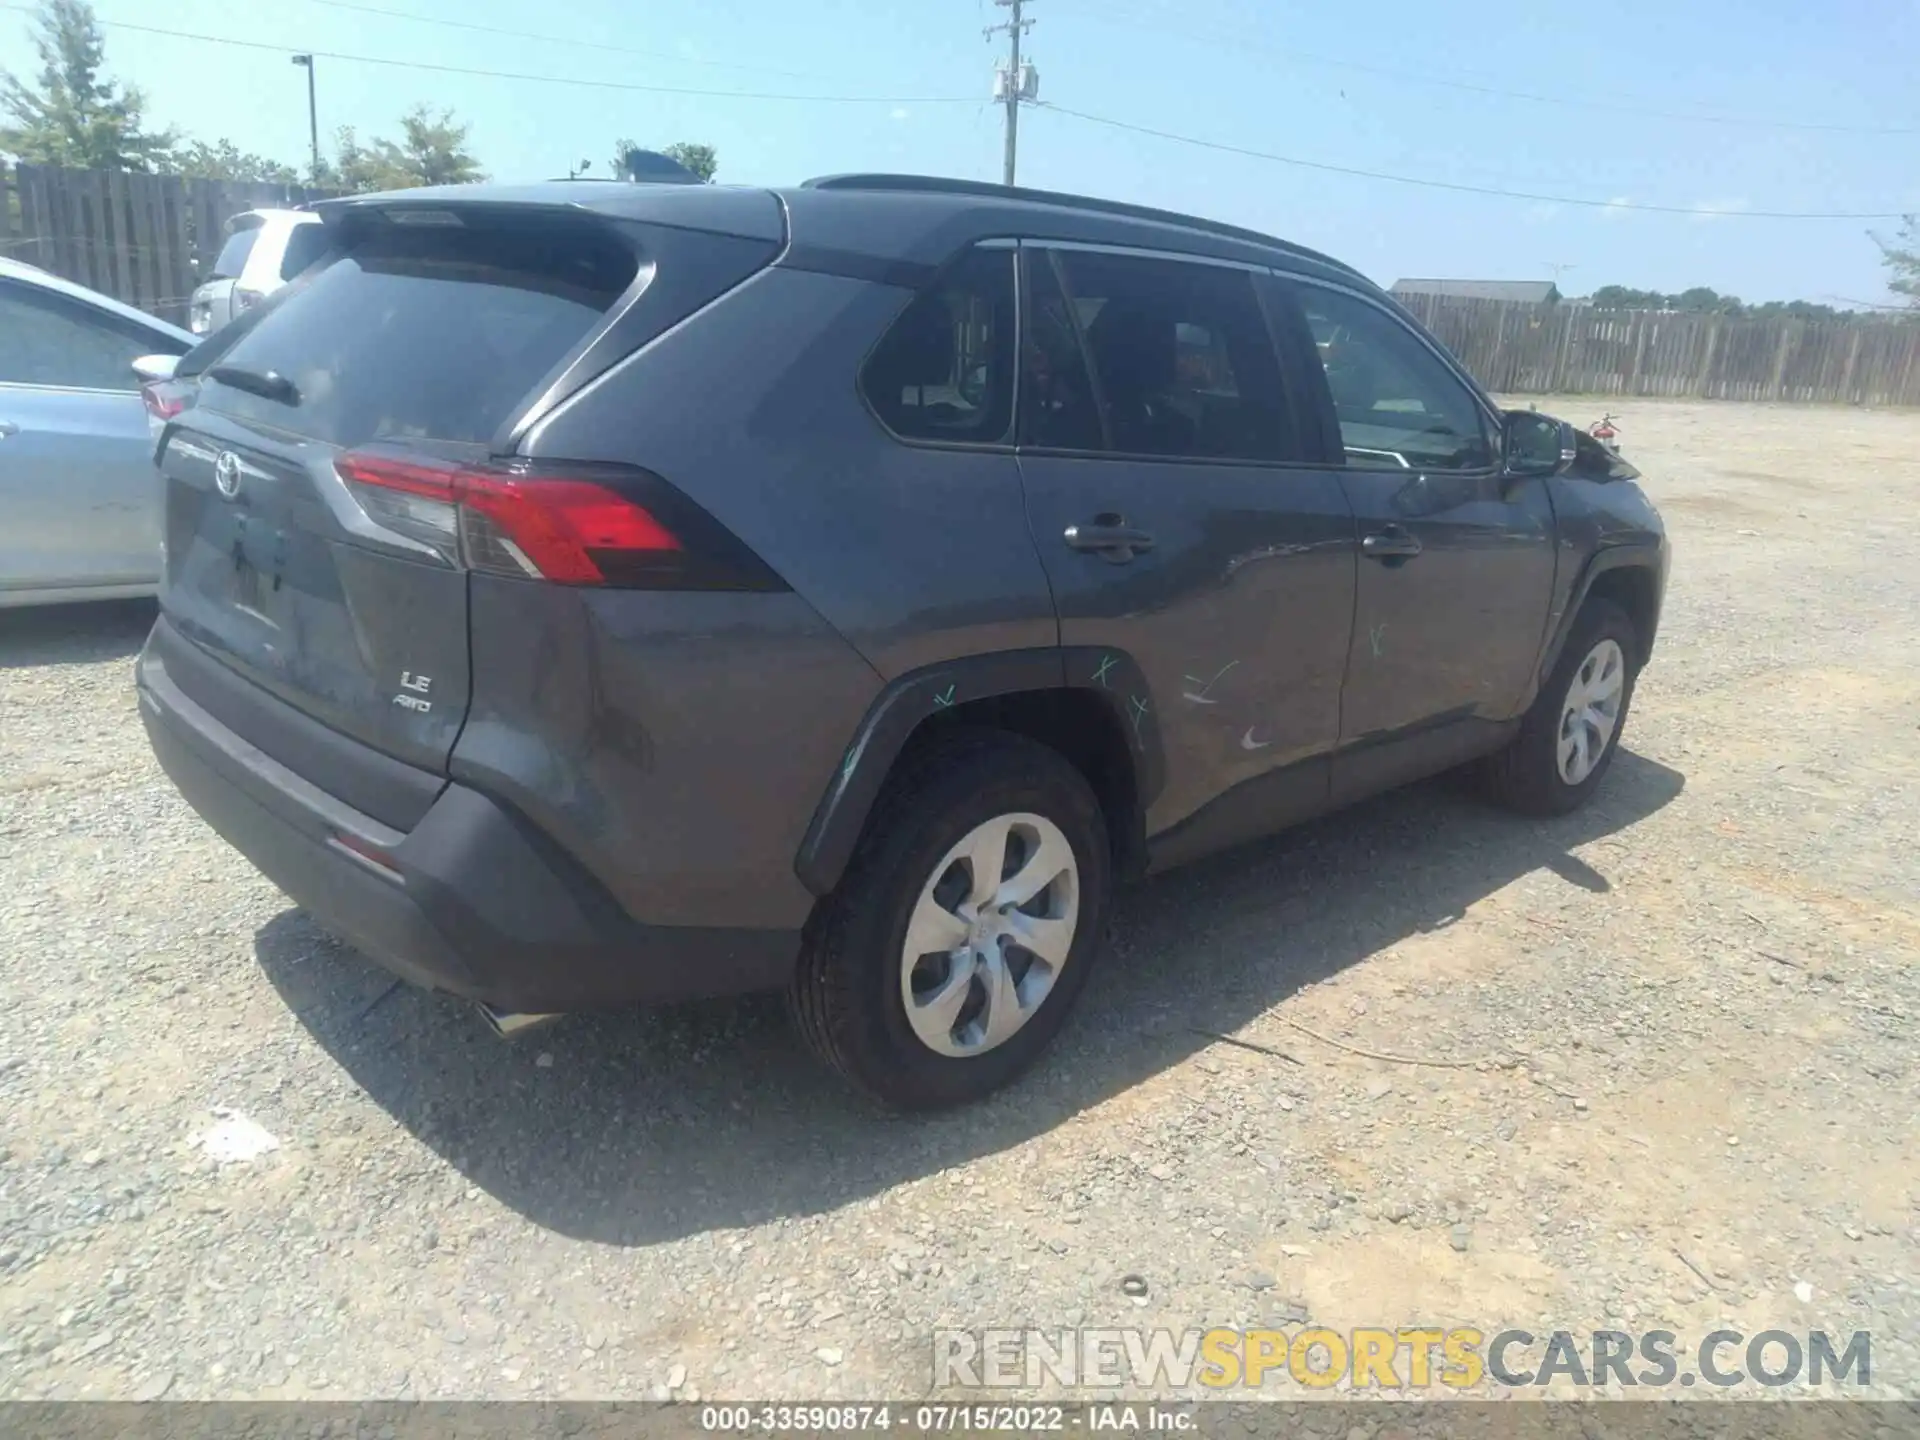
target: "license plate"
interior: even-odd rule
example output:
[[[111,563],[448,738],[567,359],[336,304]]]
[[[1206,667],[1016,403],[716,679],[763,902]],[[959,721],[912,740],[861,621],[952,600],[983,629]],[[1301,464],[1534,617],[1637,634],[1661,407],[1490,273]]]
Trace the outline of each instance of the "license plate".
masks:
[[[235,605],[263,620],[269,619],[266,613],[268,584],[256,567],[242,557],[236,557],[233,566],[231,596]]]

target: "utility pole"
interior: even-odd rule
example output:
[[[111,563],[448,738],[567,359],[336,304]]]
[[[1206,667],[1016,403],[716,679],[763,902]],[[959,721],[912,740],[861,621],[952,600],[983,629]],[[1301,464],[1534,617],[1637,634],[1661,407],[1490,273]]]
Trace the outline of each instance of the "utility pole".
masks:
[[[1034,23],[1022,16],[1024,0],[995,0],[995,4],[1008,8],[1011,13],[1009,22],[987,28],[985,34],[989,39],[1003,31],[1010,37],[1009,63],[996,76],[996,97],[1003,100],[1005,107],[1005,127],[1003,183],[1011,188],[1016,182],[1018,112],[1022,100],[1037,96],[1037,76],[1030,65],[1023,66],[1021,59],[1021,40],[1023,32]]]
[[[309,98],[310,141],[311,159],[310,179],[318,183],[321,161],[318,139],[315,67],[315,57],[311,54],[297,54],[291,57],[291,63],[306,68]]]

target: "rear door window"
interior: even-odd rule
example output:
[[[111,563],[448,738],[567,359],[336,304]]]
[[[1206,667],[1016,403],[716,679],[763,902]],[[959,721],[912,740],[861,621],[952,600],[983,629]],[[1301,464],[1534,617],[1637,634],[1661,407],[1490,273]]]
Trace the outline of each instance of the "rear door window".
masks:
[[[1071,305],[1060,284],[1055,257],[1045,249],[1029,249],[1025,252],[1026,300],[1023,352],[1022,444],[1041,448],[1092,451],[1106,448],[1104,421],[1087,364],[1080,332],[1098,310]]]
[[[1107,445],[1117,453],[1166,458],[1266,462],[1300,459],[1302,454],[1275,349],[1249,273],[1230,267],[1063,249],[1057,253],[1059,287],[1043,274],[1036,288],[1030,354],[1055,358],[1049,383],[1066,387],[1050,397],[1038,397],[1033,443],[1081,445],[1088,428],[1075,390],[1082,382],[1064,348],[1068,331],[1077,328],[1091,367]]]
[[[485,443],[545,378],[596,326],[636,276],[635,251],[602,226],[543,220],[411,226],[372,220],[343,240],[334,260],[305,278],[249,331],[207,364],[281,375],[293,386],[293,403],[263,397],[204,376],[203,405],[348,448],[375,440],[429,439]]]
[[[1014,253],[1007,249],[976,249],[969,252],[909,304],[883,337],[861,370],[861,390],[877,416],[895,435],[905,439],[979,444],[1005,441],[1012,418],[1015,316],[1013,271]]]

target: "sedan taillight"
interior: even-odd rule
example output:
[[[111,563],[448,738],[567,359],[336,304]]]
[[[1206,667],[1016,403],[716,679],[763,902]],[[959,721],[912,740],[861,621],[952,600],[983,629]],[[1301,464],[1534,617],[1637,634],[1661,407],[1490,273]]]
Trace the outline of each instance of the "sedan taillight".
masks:
[[[161,424],[175,418],[192,404],[193,388],[186,383],[169,380],[144,382],[140,387],[142,401],[151,420]]]

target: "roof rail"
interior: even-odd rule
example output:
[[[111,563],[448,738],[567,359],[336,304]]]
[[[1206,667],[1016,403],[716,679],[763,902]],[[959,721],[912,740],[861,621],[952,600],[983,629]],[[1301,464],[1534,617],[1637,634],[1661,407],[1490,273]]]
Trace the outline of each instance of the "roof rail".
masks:
[[[813,178],[802,182],[801,188],[814,189],[969,195],[1032,202],[1173,225],[1205,233],[1276,248],[1356,276],[1361,274],[1352,266],[1310,248],[1250,229],[1151,207],[1072,194],[946,177],[878,172],[840,174]]]

